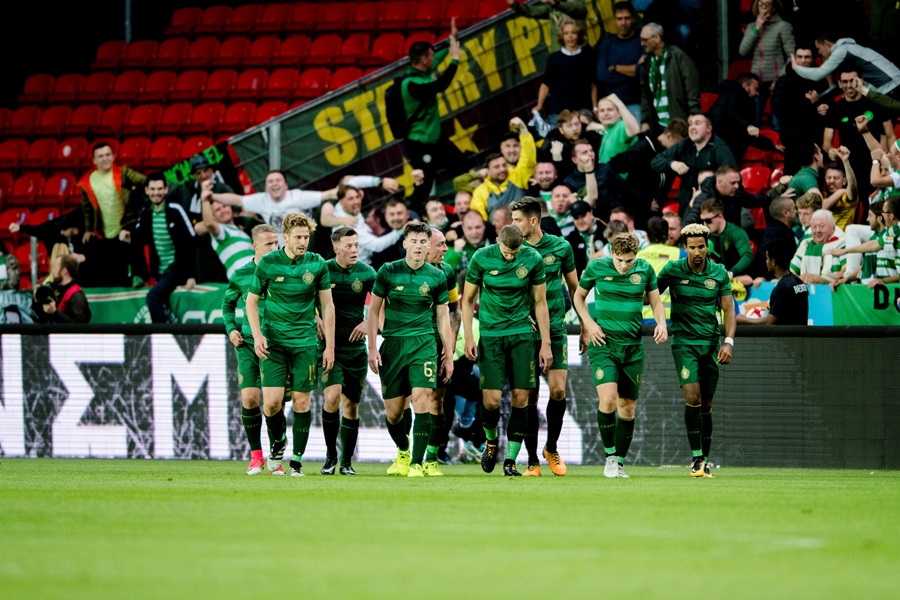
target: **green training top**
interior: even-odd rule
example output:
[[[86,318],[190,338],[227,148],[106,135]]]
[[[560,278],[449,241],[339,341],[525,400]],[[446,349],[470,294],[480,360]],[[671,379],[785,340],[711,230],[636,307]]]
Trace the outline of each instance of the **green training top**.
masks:
[[[589,291],[594,288],[593,316],[606,335],[607,343],[614,345],[634,345],[642,343],[643,300],[644,294],[657,289],[657,278],[652,265],[643,259],[637,257],[628,273],[620,274],[616,269],[611,256],[590,260],[579,282],[579,287]]]
[[[289,347],[315,346],[317,342],[317,328],[315,318],[315,310],[319,291],[330,289],[330,279],[325,261],[317,254],[307,251],[301,256],[293,259],[289,258],[284,248],[268,254],[260,260],[249,291],[260,296],[266,295],[266,308],[265,319],[261,319],[262,332],[269,342]]]
[[[693,273],[686,258],[667,263],[659,273],[658,285],[661,292],[668,288],[671,290],[671,332],[673,345],[701,345],[718,343],[720,334],[718,321],[716,315],[718,298],[732,295],[731,283],[725,267],[707,260],[704,270],[698,273]]]
[[[458,303],[459,299],[458,291],[458,287],[455,270],[450,264],[443,262],[439,265],[433,265],[441,270],[444,275],[446,282],[449,303]],[[434,334],[436,338],[440,338],[440,334],[437,321],[437,312],[435,307],[432,316],[432,322]]]
[[[349,342],[349,337],[352,332],[364,319],[364,311],[367,295],[372,289],[377,274],[371,266],[359,261],[347,269],[342,268],[333,257],[326,262],[329,275],[333,301],[335,309],[335,347],[365,346],[365,338],[355,343]]]
[[[448,295],[446,277],[442,270],[426,262],[418,269],[413,269],[407,264],[405,258],[384,264],[377,272],[372,294],[385,299],[384,337],[404,337],[433,336],[432,320],[435,306],[448,303]]]
[[[551,330],[565,329],[565,295],[563,289],[563,276],[567,273],[575,271],[574,253],[571,245],[562,237],[544,233],[538,244],[531,246],[526,240],[525,244],[535,249],[540,255],[543,261],[546,280],[546,294],[549,313]]]
[[[229,281],[229,285],[225,292],[222,306],[223,318],[227,335],[237,329],[236,316],[236,308],[240,299],[245,310],[245,317],[240,330],[245,342],[253,345],[253,339],[249,321],[246,317],[246,299],[256,272],[256,263],[252,261],[235,271]],[[258,303],[261,322],[264,318],[265,299],[263,295]]]
[[[512,261],[508,261],[502,256],[499,243],[477,251],[470,261],[466,278],[466,283],[481,287],[479,315],[481,337],[494,337],[530,333],[534,331],[530,317],[534,304],[532,287],[546,283],[544,263],[538,251],[531,247],[522,246]]]

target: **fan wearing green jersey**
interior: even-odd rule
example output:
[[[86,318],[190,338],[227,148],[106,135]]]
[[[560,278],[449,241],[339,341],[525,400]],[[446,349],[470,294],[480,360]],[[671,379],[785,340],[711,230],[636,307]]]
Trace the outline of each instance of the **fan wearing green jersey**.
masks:
[[[571,298],[573,297],[578,284],[573,248],[564,238],[543,233],[540,223],[542,210],[541,201],[531,197],[524,197],[510,204],[513,222],[523,233],[525,246],[537,250],[543,261],[546,280],[546,294],[550,323],[550,341],[553,358],[552,367],[547,373],[550,396],[546,409],[547,427],[547,440],[542,454],[556,476],[566,475],[566,466],[557,449],[557,442],[561,432],[566,406],[566,394],[568,359],[568,339],[565,321],[565,296],[562,284],[564,278]],[[528,466],[523,476],[540,476],[540,463],[537,451],[537,442],[539,426],[539,415],[537,406],[539,382],[537,378],[535,388],[530,390],[527,411],[528,424],[524,441],[528,457]],[[582,335],[581,353],[586,350],[586,337]],[[541,339],[536,339],[535,358],[540,349]]]
[[[357,475],[351,464],[359,429],[359,406],[367,370],[367,357],[365,343],[367,328],[364,312],[366,299],[374,284],[376,273],[373,268],[359,261],[359,235],[351,227],[339,227],[330,235],[336,258],[326,261],[330,280],[335,313],[335,357],[333,369],[327,373],[321,366],[319,376],[324,388],[324,404],[321,416],[326,446],[326,460],[320,472],[324,475],[334,475],[338,460],[336,443],[339,431],[342,445],[339,473],[343,475]],[[325,345],[320,341],[320,352],[324,352]]]
[[[247,470],[247,475],[256,475],[260,473],[265,464],[261,447],[261,438],[262,414],[260,410],[260,388],[261,384],[259,362],[254,349],[254,342],[248,319],[245,318],[241,329],[236,326],[236,310],[239,300],[245,304],[250,285],[255,275],[257,264],[261,258],[278,248],[279,237],[275,228],[269,225],[258,225],[251,231],[255,256],[252,262],[236,270],[230,279],[223,300],[222,311],[227,335],[235,348],[238,366],[238,382],[241,392],[241,416],[251,453],[250,463]]]
[[[398,448],[398,454],[387,474],[414,477],[422,477],[443,474],[430,468],[427,473],[422,463],[431,438],[432,422],[430,411],[433,390],[439,377],[448,382],[453,372],[453,341],[451,334],[446,277],[442,270],[425,262],[433,231],[426,223],[410,222],[404,228],[403,246],[406,251],[406,258],[384,264],[377,272],[368,317],[369,368],[381,378],[388,432]],[[411,395],[414,412],[412,456],[404,422],[405,400]],[[439,333],[445,349],[439,367],[432,318],[435,311]],[[377,337],[383,308],[382,347],[377,348]]]
[[[582,276],[573,299],[573,303],[589,335],[590,343],[588,353],[599,400],[597,422],[606,454],[605,478],[628,478],[624,470],[624,462],[633,437],[636,402],[639,398],[644,362],[644,353],[642,339],[643,305],[646,298],[652,308],[655,322],[654,339],[658,345],[667,341],[666,315],[657,286],[657,278],[652,264],[637,256],[640,244],[636,236],[628,234],[615,238],[611,243],[611,256],[594,259],[589,263]],[[587,294],[594,289],[594,314],[592,319],[586,302]]]
[[[507,448],[503,468],[503,476],[522,476],[514,466],[528,426],[527,408],[531,389],[536,387],[536,363],[547,373],[553,366],[553,362],[544,263],[537,250],[523,245],[522,231],[516,225],[506,225],[499,232],[497,244],[478,250],[469,263],[463,295],[462,308],[466,357],[477,362],[481,373],[482,405],[482,423],[487,437],[482,459],[482,469],[489,474],[495,468],[498,445],[501,395],[505,380],[510,382],[512,407],[507,428]],[[480,339],[476,347],[473,328],[475,299],[479,295]],[[536,361],[532,312],[535,316],[541,342]]]
[[[719,365],[731,363],[736,327],[735,309],[730,279],[725,267],[707,260],[709,230],[706,226],[694,223],[681,228],[682,238],[688,257],[665,264],[658,276],[659,291],[671,290],[671,325],[672,349],[679,380],[685,399],[685,422],[692,455],[691,477],[712,477],[708,464],[713,429],[711,409],[719,378]],[[719,345],[720,329],[716,313],[721,304],[726,335],[723,345]]]
[[[303,477],[302,458],[308,441],[311,422],[310,392],[318,386],[318,366],[316,308],[318,304],[323,324],[325,343],[321,361],[324,372],[330,372],[334,364],[335,316],[328,270],[322,257],[307,250],[311,234],[315,230],[316,222],[302,213],[289,213],[282,222],[284,248],[268,254],[259,260],[246,302],[246,310],[252,333],[256,355],[262,360],[260,365],[265,419],[271,446],[266,468],[273,474],[285,474],[281,464],[287,443],[285,418],[282,408],[286,380],[291,377],[293,416],[293,450],[289,466],[291,476]],[[262,295],[266,298],[265,313],[261,319],[259,304]]]

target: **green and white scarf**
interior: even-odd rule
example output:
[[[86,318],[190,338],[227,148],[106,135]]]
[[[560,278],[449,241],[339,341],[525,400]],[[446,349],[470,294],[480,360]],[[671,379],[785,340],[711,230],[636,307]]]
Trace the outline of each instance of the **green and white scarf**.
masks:
[[[663,53],[659,56],[651,56],[649,78],[650,88],[653,95],[653,104],[657,114],[660,126],[664,127],[668,125],[670,118],[668,110],[668,99],[667,95],[665,74],[668,55],[668,49],[664,48]]]

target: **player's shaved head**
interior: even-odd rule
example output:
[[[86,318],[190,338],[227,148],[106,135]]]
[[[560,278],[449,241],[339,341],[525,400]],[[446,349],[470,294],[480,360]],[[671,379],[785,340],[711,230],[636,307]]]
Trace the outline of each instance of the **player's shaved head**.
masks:
[[[276,228],[270,225],[266,224],[261,224],[254,227],[251,231],[251,236],[253,241],[258,241],[262,235],[267,233],[274,234],[278,233]]]
[[[353,228],[344,226],[340,227],[333,231],[331,238],[332,242],[336,245],[340,243],[343,238],[347,237],[358,236],[357,232]]]
[[[516,250],[521,247],[524,238],[520,229],[514,225],[505,225],[500,231],[498,235],[498,242],[510,250]]]

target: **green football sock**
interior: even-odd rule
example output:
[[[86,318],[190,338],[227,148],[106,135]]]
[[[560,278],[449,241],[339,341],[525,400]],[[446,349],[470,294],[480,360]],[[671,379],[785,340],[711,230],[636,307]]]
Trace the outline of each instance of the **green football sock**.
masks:
[[[423,413],[416,413],[413,426],[413,447],[412,451],[411,462],[415,464],[422,464],[428,442],[432,432],[432,415],[427,412]]]
[[[413,413],[411,408],[405,408],[403,415],[403,420],[406,436],[410,435],[410,433],[413,427]]]
[[[500,418],[500,412],[499,408],[491,410],[486,408],[482,405],[481,409],[482,417],[482,424],[487,441],[492,444],[496,444],[499,436],[498,426]]]
[[[507,428],[507,448],[506,459],[515,461],[520,450],[528,425],[527,407],[512,407]]]
[[[633,418],[629,420],[622,419],[617,416],[615,434],[615,445],[619,463],[623,464],[632,440],[635,423]]]
[[[713,425],[711,411],[706,413],[701,412],[702,426],[702,453],[705,461],[708,462],[712,438]]]
[[[539,458],[537,452],[539,425],[540,419],[537,407],[536,405],[530,405],[526,407],[527,425],[524,440],[524,444],[527,452],[529,464],[539,464]]]
[[[342,417],[340,427],[340,434],[342,450],[341,455],[341,465],[351,464],[358,437],[359,429],[359,419],[350,419]]]
[[[301,463],[308,441],[312,418],[310,411],[300,413],[295,411],[292,431],[293,435],[293,450],[294,460]]]
[[[321,415],[324,436],[326,447],[327,456],[337,456],[337,451],[336,445],[337,443],[337,438],[340,426],[340,416],[338,412],[328,412],[323,408]]]
[[[283,411],[280,411],[275,414],[270,416],[265,416],[265,420],[270,443],[283,440],[285,436],[286,422]]]
[[[429,440],[428,445],[437,448],[442,444],[442,439],[445,415],[443,414],[431,414],[432,430]]]
[[[700,410],[700,406],[695,406],[685,405],[685,413],[684,417],[689,443],[693,457],[702,457],[702,420]]]
[[[254,408],[246,408],[241,406],[241,414],[242,422],[251,451],[261,450],[261,438],[262,414],[258,406]]]
[[[402,419],[396,423],[392,424],[386,420],[388,432],[391,438],[400,451],[405,451],[409,449],[409,437],[405,430],[405,424]]]
[[[615,412],[609,413],[604,413],[598,409],[597,414],[597,422],[606,456],[616,455],[615,437],[616,425],[616,416]]]

